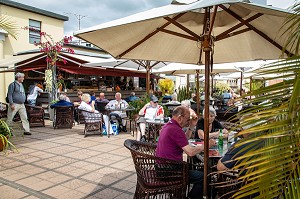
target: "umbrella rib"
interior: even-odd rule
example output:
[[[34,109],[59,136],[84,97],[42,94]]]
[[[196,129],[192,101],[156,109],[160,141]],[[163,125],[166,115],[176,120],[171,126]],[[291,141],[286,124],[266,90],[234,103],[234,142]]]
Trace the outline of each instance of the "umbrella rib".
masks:
[[[113,68],[115,68],[119,66],[128,62],[130,60],[125,60],[127,61],[124,61],[120,63],[115,65]]]
[[[172,19],[169,17],[164,17],[164,19],[176,26],[187,33],[194,37],[198,40],[200,40],[200,36],[195,33],[181,24],[176,21],[177,20]]]
[[[162,29],[161,32],[167,33],[173,35],[181,37],[187,39],[195,41],[198,41],[198,39],[192,36],[187,35],[173,31],[164,29]]]
[[[255,27],[248,23],[245,23],[245,25],[262,37],[268,41],[280,50],[284,49],[283,48],[282,46],[273,40],[264,33],[263,32],[259,30]],[[220,7],[232,16],[241,22],[242,22],[246,21],[243,19],[238,15],[234,12],[227,8],[223,5],[220,5]],[[288,56],[292,56],[293,54],[290,52],[286,50],[284,51]]]
[[[221,40],[228,37],[228,34],[233,31],[243,26],[244,25],[246,24],[244,23],[248,23],[258,18],[264,14],[260,13],[257,13],[257,14],[251,17],[246,20],[243,21],[245,22],[242,22],[232,27],[216,36],[216,41]]]
[[[159,27],[155,30],[147,35],[142,39],[133,45],[122,53],[115,57],[119,58],[123,56],[131,51],[147,40],[159,32],[166,27],[172,23],[168,22],[166,23],[160,27]],[[176,20],[185,14],[187,13],[181,13],[177,15],[172,19]]]
[[[231,37],[236,35],[241,34],[245,32],[251,31],[251,28],[247,28],[237,31],[233,32],[222,37],[217,40],[218,41]]]

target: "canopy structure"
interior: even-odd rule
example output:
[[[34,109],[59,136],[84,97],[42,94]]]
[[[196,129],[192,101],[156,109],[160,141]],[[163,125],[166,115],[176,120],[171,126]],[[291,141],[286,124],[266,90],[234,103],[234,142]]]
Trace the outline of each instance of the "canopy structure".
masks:
[[[149,93],[150,89],[150,77],[151,72],[155,71],[155,69],[158,69],[165,66],[166,64],[167,63],[157,61],[153,61],[135,60],[131,60],[117,59],[119,60],[114,60],[114,64],[111,67],[117,70],[119,69],[124,70],[128,70],[146,73],[146,92]],[[106,65],[106,63],[101,62],[99,63],[92,63],[86,65],[88,66],[100,66],[105,67]]]
[[[210,72],[213,67],[213,63],[224,63],[255,60],[262,59],[278,59],[282,52],[284,43],[289,35],[287,34],[282,35],[284,29],[281,28],[286,18],[292,14],[287,11],[269,6],[255,4],[245,0],[200,0],[190,3],[182,3],[174,0],[172,4],[143,12],[75,32],[75,36],[85,40],[101,48],[117,58],[143,60],[152,60],[193,64],[201,65],[205,64],[205,80],[204,151],[204,176],[208,175],[208,169],[209,117],[209,104]],[[207,188],[208,180],[205,176],[204,181],[204,195],[207,196]],[[286,49],[284,52],[286,56],[293,55],[293,49]],[[199,101],[199,94],[197,91],[198,99]]]
[[[98,56],[97,57],[78,54],[60,53],[59,57],[68,61],[66,64],[60,61],[57,62],[57,69],[73,74],[97,75],[106,76],[132,76],[145,78],[146,76],[145,72],[141,71],[135,71],[126,69],[126,68],[122,69],[118,69],[113,67],[116,63],[115,59],[111,58],[107,59],[108,58],[102,58]],[[0,67],[7,67],[7,69],[0,72],[4,72],[25,71],[47,69],[47,64],[45,58],[46,58],[46,54],[38,52],[34,52],[36,53],[20,54],[0,61]],[[92,62],[101,63],[106,67],[102,67],[98,63],[97,66],[93,66]]]

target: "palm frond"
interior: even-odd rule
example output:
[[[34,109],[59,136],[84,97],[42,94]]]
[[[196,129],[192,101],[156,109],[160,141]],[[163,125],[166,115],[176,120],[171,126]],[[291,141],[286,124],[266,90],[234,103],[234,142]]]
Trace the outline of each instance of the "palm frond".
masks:
[[[2,29],[8,32],[8,34],[9,34],[16,39],[18,31],[19,28],[17,26],[15,22],[11,20],[11,18],[5,15],[1,15],[0,18],[0,29]]]
[[[252,135],[243,139],[237,146],[249,143],[253,146],[258,146],[239,158],[237,164],[234,169],[244,169],[247,173],[239,178],[247,183],[234,195],[234,198],[241,198],[255,194],[257,194],[256,198],[300,198],[300,170],[299,166],[300,156],[300,56],[295,56],[288,59],[275,62],[265,66],[257,75],[274,74],[274,77],[266,79],[282,79],[282,82],[269,86],[255,90],[246,95],[256,97],[243,102],[244,105],[257,104],[249,109],[239,114],[240,123],[238,128],[244,129],[238,135],[248,134]]]
[[[283,28],[287,29],[286,30],[282,35],[288,35],[288,37],[286,43],[282,52],[283,52],[287,49],[291,50],[290,51],[295,53],[295,55],[299,55],[300,51],[300,30],[299,26],[300,22],[300,2],[295,2],[295,3],[292,8],[292,12],[293,14],[288,17],[285,22]]]

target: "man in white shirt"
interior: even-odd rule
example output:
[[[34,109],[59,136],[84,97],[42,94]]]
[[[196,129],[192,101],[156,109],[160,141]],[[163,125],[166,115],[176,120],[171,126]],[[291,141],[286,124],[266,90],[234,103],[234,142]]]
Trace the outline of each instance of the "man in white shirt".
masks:
[[[121,93],[117,92],[115,95],[115,100],[111,100],[106,106],[106,108],[111,109],[124,109],[128,107],[129,105],[126,101],[121,98]],[[114,112],[110,113],[109,117],[115,116],[119,122],[120,125],[120,122],[122,126],[119,128],[125,132],[127,132],[126,127],[126,120],[122,119],[126,117],[127,117],[126,112],[124,111],[112,111]]]
[[[145,135],[146,123],[146,119],[154,120],[156,117],[161,118],[165,117],[164,116],[164,110],[162,106],[158,105],[158,99],[157,97],[153,95],[150,99],[151,101],[145,105],[144,106],[139,112],[140,117],[139,118],[137,121],[137,123],[139,126],[140,131],[138,132],[137,133],[137,138],[135,138],[139,141],[145,141],[146,139]]]

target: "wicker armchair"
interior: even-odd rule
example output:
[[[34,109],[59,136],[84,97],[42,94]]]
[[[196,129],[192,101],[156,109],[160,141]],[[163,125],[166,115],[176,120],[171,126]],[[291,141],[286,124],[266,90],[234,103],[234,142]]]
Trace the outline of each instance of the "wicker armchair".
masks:
[[[217,194],[219,199],[226,199],[233,198],[233,194],[237,192],[239,188],[244,184],[243,180],[239,179],[239,171],[233,170],[230,170],[226,171],[218,171],[210,173],[209,175],[211,183],[210,184],[211,188],[215,194]]]
[[[168,198],[173,199],[186,198],[186,194],[188,181],[188,163],[181,161],[177,161],[161,158],[155,156],[156,146],[155,144],[147,143],[140,142],[135,140],[125,140],[124,146],[130,150],[134,163],[137,175],[137,182],[136,189],[134,197],[135,199],[146,198]]]
[[[97,110],[104,115],[108,115],[109,114],[107,110],[105,108],[108,103],[109,102],[100,102],[96,101],[95,104],[95,109]]]
[[[45,123],[44,116],[45,115],[44,110],[43,108],[38,106],[34,106],[26,104],[26,106],[25,104],[27,114],[30,127],[45,127]]]
[[[96,113],[83,110],[78,109],[79,118],[83,118],[84,120],[85,121],[81,122],[85,124],[84,133],[84,137],[85,137],[89,134],[97,134],[102,135],[102,129],[103,117],[101,113]]]
[[[8,104],[0,102],[0,118],[7,118],[7,116]]]
[[[56,106],[58,107],[54,107],[54,114],[53,127],[56,128],[72,128],[74,124],[74,107],[72,106]]]

